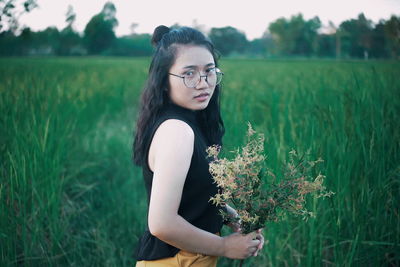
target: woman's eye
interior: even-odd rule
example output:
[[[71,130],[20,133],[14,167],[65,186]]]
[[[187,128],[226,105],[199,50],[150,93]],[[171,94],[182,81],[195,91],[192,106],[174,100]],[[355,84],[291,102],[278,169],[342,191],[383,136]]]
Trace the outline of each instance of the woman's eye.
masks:
[[[208,68],[206,71],[207,73],[214,72],[217,70],[213,67],[214,68]]]
[[[194,71],[188,71],[183,75],[190,77],[194,75]]]

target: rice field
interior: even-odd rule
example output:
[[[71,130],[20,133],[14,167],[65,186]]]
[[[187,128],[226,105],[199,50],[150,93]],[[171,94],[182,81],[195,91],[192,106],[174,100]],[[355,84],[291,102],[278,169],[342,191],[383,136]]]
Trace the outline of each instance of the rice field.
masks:
[[[139,96],[147,73],[149,59],[106,58],[2,58],[0,62],[0,266],[134,266],[134,252],[138,238],[145,226],[147,205],[141,170],[131,163],[131,149]],[[224,152],[231,151],[244,143],[247,122],[251,122],[256,131],[264,133],[268,166],[278,173],[289,151],[293,148],[301,152],[309,151],[313,157],[325,159],[320,169],[326,176],[326,187],[336,193],[332,198],[309,203],[309,209],[318,215],[306,222],[298,218],[288,218],[280,223],[269,223],[263,233],[268,242],[260,256],[245,260],[245,266],[400,266],[400,62],[391,61],[255,60],[221,59],[221,68],[224,72],[222,99],[222,115],[225,123]],[[218,266],[238,266],[239,261],[220,259]]]

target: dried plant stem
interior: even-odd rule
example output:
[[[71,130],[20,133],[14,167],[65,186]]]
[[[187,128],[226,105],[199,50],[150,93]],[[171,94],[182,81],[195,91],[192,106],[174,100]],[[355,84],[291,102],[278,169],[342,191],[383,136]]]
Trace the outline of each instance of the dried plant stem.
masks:
[[[322,196],[331,196],[333,192],[327,192],[323,183],[325,176],[320,173],[315,178],[313,174],[317,163],[322,162],[322,159],[314,160],[309,160],[306,154],[299,156],[295,150],[289,151],[289,159],[283,171],[283,177],[279,183],[275,180],[277,176],[266,166],[264,151],[264,136],[256,133],[249,123],[246,144],[235,152],[233,159],[219,158],[220,146],[212,146],[207,149],[207,155],[213,159],[210,163],[210,173],[220,189],[219,193],[209,199],[213,203],[222,207],[231,203],[237,212],[238,216],[233,218],[225,211],[221,209],[221,213],[225,220],[232,220],[240,225],[242,234],[248,234],[261,228],[271,221],[278,222],[285,214],[300,215],[305,219],[315,216],[313,212],[308,211],[306,207],[306,197],[309,195],[315,198]],[[244,260],[240,260],[240,266],[243,265]],[[267,178],[272,175],[272,180]]]

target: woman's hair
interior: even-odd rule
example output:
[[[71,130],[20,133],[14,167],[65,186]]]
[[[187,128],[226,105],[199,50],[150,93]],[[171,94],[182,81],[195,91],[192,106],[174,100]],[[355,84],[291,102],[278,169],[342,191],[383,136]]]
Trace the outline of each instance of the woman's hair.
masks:
[[[136,165],[143,166],[146,162],[146,149],[148,129],[152,128],[156,118],[164,107],[170,102],[169,95],[169,90],[168,73],[176,58],[178,45],[195,45],[202,46],[209,50],[213,57],[216,67],[218,67],[217,58],[217,53],[212,42],[199,31],[189,27],[181,27],[174,30],[162,25],[157,27],[154,31],[151,42],[155,49],[149,70],[148,78],[141,96],[139,113],[136,125],[136,129],[133,147],[133,160]],[[210,144],[222,144],[222,137],[225,131],[223,122],[220,113],[220,84],[215,87],[213,95],[207,107],[203,110],[197,111],[198,120],[201,128]]]

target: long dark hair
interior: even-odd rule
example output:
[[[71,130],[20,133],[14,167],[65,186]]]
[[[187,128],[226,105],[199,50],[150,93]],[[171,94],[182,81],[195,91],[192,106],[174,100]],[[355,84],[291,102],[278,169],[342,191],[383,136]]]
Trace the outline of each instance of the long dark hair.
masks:
[[[177,52],[177,45],[196,45],[203,46],[210,51],[214,59],[215,66],[218,67],[217,59],[218,59],[217,53],[212,42],[199,31],[189,27],[184,27],[172,29],[162,25],[156,28],[153,34],[151,42],[155,48],[155,51],[150,65],[148,77],[141,96],[139,113],[137,121],[134,141],[133,146],[133,160],[136,165],[143,166],[146,162],[146,129],[151,128],[160,112],[170,101],[168,91],[169,93],[168,73],[175,60]],[[222,137],[225,131],[224,125],[220,113],[220,93],[221,87],[219,83],[215,88],[213,95],[207,107],[203,110],[197,112],[198,120],[200,126],[210,144],[222,144]]]

